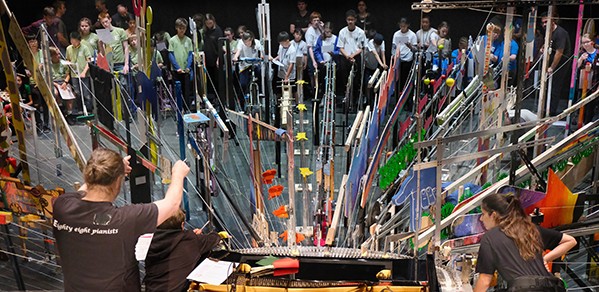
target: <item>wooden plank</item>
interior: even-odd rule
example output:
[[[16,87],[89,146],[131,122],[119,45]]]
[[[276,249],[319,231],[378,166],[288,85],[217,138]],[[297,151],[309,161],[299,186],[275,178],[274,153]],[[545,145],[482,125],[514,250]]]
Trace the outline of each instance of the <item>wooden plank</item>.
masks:
[[[347,152],[349,151],[352,144],[352,142],[356,136],[359,127],[363,117],[364,111],[359,111],[356,116],[354,120],[353,124],[345,142],[344,146],[344,150]]]
[[[97,124],[92,123],[88,121],[88,126],[94,130],[98,130],[96,132],[105,138],[114,145],[121,149],[122,151],[127,152],[128,150],[128,146],[123,140],[107,129]],[[144,157],[140,152],[136,150],[137,156],[143,166],[145,167],[153,173],[159,168],[150,161]]]
[[[20,98],[17,84],[16,83],[16,75],[10,59],[9,51],[4,30],[4,26],[0,21],[0,55],[2,62],[8,90],[10,98],[10,102],[12,110],[12,123],[15,130],[18,141],[19,156],[22,169],[23,180],[28,184],[31,182],[29,170],[29,166],[27,160],[26,145],[24,124],[23,120],[23,116],[20,105]]]
[[[332,246],[335,238],[337,227],[339,223],[342,212],[343,200],[344,200],[346,184],[347,184],[348,176],[347,174],[344,174],[342,180],[336,205],[332,222],[329,229],[328,228],[325,244],[328,246]]]

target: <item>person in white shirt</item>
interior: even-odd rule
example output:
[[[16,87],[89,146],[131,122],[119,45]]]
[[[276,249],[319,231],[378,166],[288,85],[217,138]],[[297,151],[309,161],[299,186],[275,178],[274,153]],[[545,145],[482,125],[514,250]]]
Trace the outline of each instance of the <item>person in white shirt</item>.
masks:
[[[277,77],[281,79],[285,84],[295,79],[295,65],[297,53],[296,52],[295,46],[291,44],[290,38],[287,32],[284,31],[279,33],[277,39],[279,43],[279,47],[277,55],[278,56],[273,59],[280,62],[278,70]]]
[[[365,48],[365,64],[363,84],[365,91],[366,98],[365,102],[371,106],[371,109],[374,104],[375,96],[373,88],[368,88],[368,82],[374,73],[377,68],[384,70],[389,69],[386,63],[385,50],[384,36],[377,32],[372,28],[368,33],[369,40]]]
[[[361,80],[361,72],[360,68],[361,62],[361,54],[366,41],[366,37],[364,31],[360,28],[356,26],[357,16],[355,10],[348,10],[346,13],[346,20],[347,26],[340,30],[337,45],[339,47],[341,58],[340,57],[339,72],[337,82],[338,94],[339,92],[340,86],[342,90],[348,79],[349,74],[352,69],[352,65],[357,64],[353,67],[355,71],[353,86],[353,96],[350,102],[352,109],[356,109],[355,104],[359,97],[359,85],[356,81]],[[352,96],[349,92],[345,92],[346,97]]]
[[[339,49],[337,46],[338,37],[332,33],[334,28],[330,21],[324,24],[324,30],[322,35],[318,39],[314,48],[314,52],[315,58],[318,64],[318,69],[320,72],[324,72],[324,64],[331,61],[335,61],[339,55]],[[319,82],[319,88],[323,88],[325,79],[325,74],[319,74],[317,82]],[[318,99],[323,94],[322,90],[320,90]]]
[[[395,55],[397,48],[399,48],[400,72],[400,88],[403,88],[414,60],[414,56],[413,51],[416,49],[418,42],[416,34],[411,30],[409,29],[410,23],[407,18],[401,18],[399,22],[399,30],[394,33],[392,41],[392,55]]]
[[[311,64],[313,65],[312,68],[316,68],[317,66],[314,56],[313,48],[318,38],[322,33],[323,29],[323,25],[321,21],[321,14],[317,12],[312,12],[310,16],[310,25],[307,30],[305,36],[307,46]]]
[[[429,53],[434,54],[437,50],[437,42],[439,38],[438,33],[436,29],[431,27],[430,20],[430,16],[424,15],[421,19],[421,29],[416,32],[417,40],[419,48],[424,50]]]
[[[307,67],[307,56],[308,52],[307,49],[307,44],[303,39],[302,41],[303,34],[301,30],[295,30],[293,33],[293,40],[292,44],[295,48],[296,52],[296,75],[298,79],[303,79],[303,75],[301,72],[305,71]]]
[[[317,63],[315,60],[313,47],[314,47],[317,40],[322,33],[323,29],[323,25],[321,19],[321,14],[317,12],[312,12],[310,15],[310,25],[306,31],[305,38],[307,46],[308,52],[308,72],[310,80],[311,85],[309,89],[314,91],[314,86],[316,82],[315,77],[315,71],[318,67]],[[310,91],[307,93],[311,95]]]
[[[248,31],[241,33],[241,41],[238,41],[236,52],[232,59],[233,62],[239,62],[239,79],[243,96],[245,96],[248,91],[248,87],[251,80],[251,70],[247,70],[253,65],[251,64],[242,60],[248,58],[261,58],[262,47],[261,43],[257,40],[255,40],[254,34],[248,30]],[[260,77],[260,66],[254,65],[253,68],[256,77]],[[243,98],[241,102],[243,106]]]
[[[339,55],[339,49],[337,46],[338,37],[332,33],[333,29],[331,22],[326,22],[324,25],[324,31],[322,35],[318,39],[314,48],[315,59],[319,65],[331,61],[333,57]]]

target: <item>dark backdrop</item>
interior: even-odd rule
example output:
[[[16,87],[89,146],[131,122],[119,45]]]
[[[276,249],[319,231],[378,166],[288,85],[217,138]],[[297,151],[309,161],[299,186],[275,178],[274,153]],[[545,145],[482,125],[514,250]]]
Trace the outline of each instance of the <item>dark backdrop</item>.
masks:
[[[218,25],[224,28],[229,26],[235,29],[238,25],[245,24],[256,33],[256,19],[255,12],[258,1],[223,0],[203,1],[179,0],[149,0],[148,5],[152,6],[154,13],[154,19],[152,31],[165,30],[174,35],[174,20],[179,17],[188,17],[196,13],[212,13],[216,17]],[[399,0],[393,1],[378,1],[368,0],[368,10],[375,18],[375,28],[384,35],[388,53],[390,50],[392,34],[397,30],[397,23],[400,17],[407,16],[412,23],[411,27],[415,32],[419,27],[420,12],[411,10],[412,1]],[[438,10],[430,13],[434,28],[440,21],[447,21],[450,26],[450,33],[455,47],[460,36],[476,35],[480,30],[488,13],[484,10],[463,10]],[[346,9],[356,9],[357,0],[328,0],[312,1],[308,0],[308,10],[321,12],[323,21],[331,21],[335,26],[335,33],[345,25],[344,16]],[[291,0],[270,0],[272,39],[276,44],[276,34],[283,30],[288,30],[291,15],[296,11],[296,0]],[[41,18],[41,12],[44,6],[52,4],[52,0],[7,0],[9,8],[13,10],[22,26]],[[84,16],[88,17],[94,21],[98,17],[94,5],[94,0],[66,0],[67,12],[63,18],[69,31],[75,30],[79,19]],[[577,11],[577,6],[560,6],[559,10],[560,16],[564,18],[561,24],[570,32],[570,36],[574,42]],[[127,5],[132,13],[131,1],[106,0],[110,14],[116,13],[116,5],[120,3]],[[585,5],[585,16],[594,15],[593,12],[598,10],[597,6]],[[540,10],[547,10],[545,6]]]

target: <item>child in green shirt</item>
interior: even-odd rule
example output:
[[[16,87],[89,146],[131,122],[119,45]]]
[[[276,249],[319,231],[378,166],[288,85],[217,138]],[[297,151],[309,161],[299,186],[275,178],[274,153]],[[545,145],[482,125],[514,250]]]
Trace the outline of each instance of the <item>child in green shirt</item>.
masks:
[[[55,97],[60,105],[63,105],[66,109],[66,117],[70,116],[72,113],[73,101],[75,98],[74,94],[72,93],[68,84],[70,80],[70,76],[68,73],[68,67],[61,62],[59,50],[53,47],[50,47],[50,52],[51,62],[50,66],[53,83],[54,87],[54,93]],[[69,120],[70,124],[73,120]]]
[[[66,54],[66,60],[71,62],[69,73],[71,81],[75,94],[79,96],[83,94],[83,98],[85,102],[85,106],[88,111],[92,109],[93,104],[90,89],[90,79],[88,75],[89,66],[87,62],[90,62],[92,54],[87,46],[83,45],[80,34],[77,32],[72,32],[70,35],[70,41],[71,45],[67,47]]]
[[[183,94],[185,111],[189,112],[191,106],[190,89],[190,70],[193,63],[193,47],[191,39],[185,35],[188,24],[184,18],[178,18],[175,22],[175,27],[178,35],[172,37],[169,41],[169,58],[171,62],[174,80],[182,82],[181,83]]]

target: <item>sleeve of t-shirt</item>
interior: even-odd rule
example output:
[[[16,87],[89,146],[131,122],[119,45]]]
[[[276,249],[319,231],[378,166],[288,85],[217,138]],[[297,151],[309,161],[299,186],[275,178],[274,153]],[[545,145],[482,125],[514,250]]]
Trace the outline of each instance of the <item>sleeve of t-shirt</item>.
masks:
[[[538,227],[541,237],[543,244],[544,249],[547,250],[552,250],[557,247],[562,239],[563,235],[561,232],[551,229],[547,229],[542,227]]]
[[[492,274],[496,271],[495,262],[495,256],[492,247],[491,241],[488,235],[489,234],[485,234],[482,239],[480,245],[476,267],[476,273]]]
[[[86,60],[90,59],[92,56],[91,49],[89,47],[85,46],[81,46],[82,51],[83,49],[83,54]]]
[[[123,208],[127,208],[126,213],[133,224],[134,231],[136,235],[141,235],[146,233],[150,233],[154,232],[156,228],[156,224],[158,216],[158,209],[157,205],[153,203],[147,204],[137,204],[129,205]]]
[[[236,51],[239,51],[240,53],[241,54],[244,44],[242,40],[240,40],[239,42],[238,40],[236,47]]]
[[[318,63],[324,60],[323,58],[322,51],[322,39],[320,36],[317,40],[315,45],[313,49],[314,55],[314,57]]]
[[[212,233],[205,234],[193,235],[197,244],[197,249],[198,254],[204,254],[209,251],[220,242],[221,239],[217,232],[210,232]]]
[[[373,40],[369,40],[371,41],[368,41],[366,48],[367,48],[367,51],[375,51],[375,48]]]
[[[288,50],[290,51],[287,53],[289,57],[289,63],[293,63],[292,64],[296,63],[296,58],[291,56],[297,56],[296,49],[294,46],[290,46]]]
[[[121,29],[120,31],[119,29],[120,35],[120,43],[127,42],[128,40],[128,36],[126,32],[124,31],[126,30]]]
[[[345,46],[345,39],[346,37],[344,33],[342,32],[340,32],[340,33],[337,40],[337,47],[340,48],[344,48]]]
[[[518,53],[519,47],[516,41],[512,40],[510,44],[510,55],[517,55]]]
[[[313,34],[311,33],[313,32],[312,28],[309,28],[306,32],[305,37],[307,46],[313,47],[315,45],[315,41],[316,41]]]

